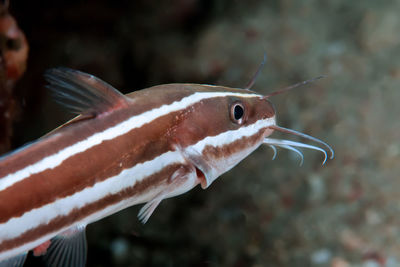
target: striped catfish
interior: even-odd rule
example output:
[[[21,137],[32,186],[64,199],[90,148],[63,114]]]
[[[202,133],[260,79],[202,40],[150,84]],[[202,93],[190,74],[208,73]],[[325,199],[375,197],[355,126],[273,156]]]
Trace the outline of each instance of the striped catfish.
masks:
[[[247,89],[235,89],[219,86],[191,84],[169,84],[156,86],[124,95],[120,93],[110,85],[91,75],[71,69],[59,68],[47,71],[46,76],[50,87],[57,95],[57,100],[79,115],[72,120],[34,142],[0,159],[0,266],[22,266],[28,251],[33,250],[33,255],[42,255],[48,266],[85,266],[86,248],[85,229],[86,225],[132,205],[145,203],[137,216],[144,224],[163,199],[183,194],[198,185],[205,189],[218,177],[229,170],[263,143],[271,146],[276,154],[276,146],[289,149],[302,155],[296,146],[323,151],[326,160],[328,156],[333,157],[333,151],[326,143],[307,135],[276,125],[275,111],[268,99],[273,94],[264,96]],[[293,141],[268,138],[274,130],[295,134],[319,143],[323,148]]]

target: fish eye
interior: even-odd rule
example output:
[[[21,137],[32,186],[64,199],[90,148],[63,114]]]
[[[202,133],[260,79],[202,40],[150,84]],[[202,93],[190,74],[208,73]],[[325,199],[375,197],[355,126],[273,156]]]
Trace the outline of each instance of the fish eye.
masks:
[[[237,124],[241,124],[244,122],[244,118],[245,112],[244,107],[241,103],[237,102],[235,102],[231,107],[231,118],[233,122]]]

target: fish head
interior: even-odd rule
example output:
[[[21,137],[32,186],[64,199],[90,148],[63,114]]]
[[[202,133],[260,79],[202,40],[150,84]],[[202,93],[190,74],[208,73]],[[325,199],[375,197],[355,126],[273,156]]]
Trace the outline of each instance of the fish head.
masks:
[[[275,110],[271,102],[260,94],[247,90],[205,85],[186,85],[202,99],[181,112],[177,118],[177,122],[173,134],[176,139],[175,143],[186,159],[196,167],[198,177],[203,188],[207,188],[215,179],[232,168],[262,144],[265,138],[275,131],[270,127],[275,125]],[[211,96],[202,98],[202,94]]]

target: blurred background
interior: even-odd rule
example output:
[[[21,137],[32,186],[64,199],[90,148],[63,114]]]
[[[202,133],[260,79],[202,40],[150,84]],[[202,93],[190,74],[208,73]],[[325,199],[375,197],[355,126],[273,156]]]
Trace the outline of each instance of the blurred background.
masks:
[[[273,153],[268,147],[260,148],[231,171],[223,175],[206,190],[196,188],[184,195],[163,201],[146,225],[137,221],[138,205],[88,226],[88,266],[330,266],[334,267],[357,266],[400,266],[400,163],[400,89],[400,1],[329,1],[307,0],[295,1],[231,0],[107,1],[103,0],[61,1],[11,1],[9,10],[25,34],[29,49],[26,72],[17,82],[8,88],[9,106],[0,106],[10,110],[3,124],[2,147],[4,153],[37,138],[71,118],[70,114],[53,102],[44,85],[43,72],[50,67],[65,66],[94,74],[125,93],[159,84],[177,82],[207,83],[244,88],[267,52],[268,60],[253,89],[264,94],[294,83],[324,74],[328,77],[304,88],[273,97],[279,125],[307,133],[328,142],[335,150],[337,157],[322,167],[323,156],[317,152],[305,151],[305,164],[299,167],[299,158],[293,153],[280,150],[276,159],[271,161]],[[29,257],[26,267],[40,263],[40,259]],[[298,139],[274,133],[275,138]]]

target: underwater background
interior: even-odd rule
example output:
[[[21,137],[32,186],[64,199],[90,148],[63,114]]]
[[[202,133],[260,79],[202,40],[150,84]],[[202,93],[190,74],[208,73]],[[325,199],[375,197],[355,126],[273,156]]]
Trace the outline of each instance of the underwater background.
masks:
[[[74,116],[54,102],[46,89],[43,74],[46,69],[61,66],[82,70],[103,79],[125,93],[160,84],[182,82],[215,84],[243,88],[252,77],[266,52],[267,62],[252,89],[264,94],[289,85],[321,75],[328,77],[305,87],[271,98],[276,108],[278,125],[304,132],[326,141],[336,150],[335,158],[322,167],[323,155],[317,152],[304,150],[305,162],[300,167],[298,155],[281,149],[273,162],[273,151],[267,147],[260,148],[232,170],[220,177],[206,191],[198,187],[183,195],[163,201],[146,224],[142,225],[137,218],[140,205],[130,208],[88,226],[88,266],[302,266],[400,266],[400,15],[400,1],[354,1],[342,0],[328,1],[308,0],[294,1],[232,0],[106,1],[102,0],[62,1],[39,1],[10,1],[10,11],[25,34],[30,48],[26,71],[13,89],[16,106],[10,148],[16,148],[43,135]],[[41,260],[30,256],[25,266],[33,266]],[[298,140],[275,132],[271,137]]]

